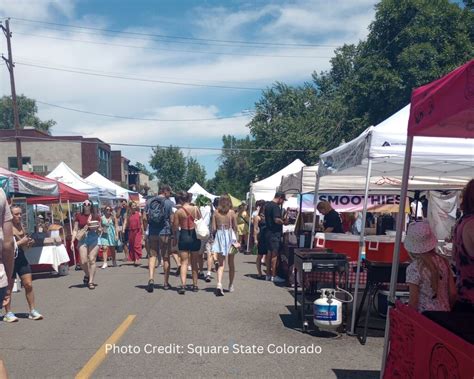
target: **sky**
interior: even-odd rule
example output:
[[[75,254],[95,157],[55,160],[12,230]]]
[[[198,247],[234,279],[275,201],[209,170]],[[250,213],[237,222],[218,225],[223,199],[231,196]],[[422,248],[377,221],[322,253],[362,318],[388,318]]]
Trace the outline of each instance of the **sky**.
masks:
[[[148,147],[129,147],[112,145],[118,143],[141,145],[182,146],[184,155],[194,157],[205,166],[208,178],[213,177],[218,164],[220,151],[204,148],[220,148],[222,136],[227,133],[241,138],[249,133],[248,125],[255,103],[262,97],[262,90],[277,82],[297,85],[310,80],[312,72],[328,70],[335,48],[345,43],[356,43],[367,36],[369,23],[374,19],[374,0],[277,0],[271,1],[201,0],[0,0],[0,19],[11,17],[10,23],[17,92],[37,100],[40,119],[53,119],[57,122],[52,131],[52,135],[80,135],[102,139],[134,163],[138,161],[148,166],[152,150]],[[8,72],[5,66],[0,72],[0,96],[11,95]],[[0,38],[0,51],[7,56],[5,38]],[[78,112],[70,109],[122,117],[116,118]]]

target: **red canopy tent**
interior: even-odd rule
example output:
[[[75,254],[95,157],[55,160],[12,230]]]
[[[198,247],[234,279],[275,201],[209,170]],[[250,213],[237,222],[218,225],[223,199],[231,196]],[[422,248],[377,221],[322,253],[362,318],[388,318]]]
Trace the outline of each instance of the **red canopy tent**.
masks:
[[[460,138],[474,138],[474,59],[470,61],[439,79],[412,91],[410,115],[408,125],[406,149],[400,201],[400,210],[404,210],[407,186],[410,170],[413,142],[414,136]],[[393,327],[393,334],[397,333],[397,312],[401,312],[407,323],[416,323],[421,316],[411,317],[404,307],[396,307],[400,309],[390,310],[386,321],[385,340],[382,367],[382,375],[386,378],[396,377],[400,370],[396,367],[401,363],[396,357],[399,352],[391,346],[390,351],[390,356],[387,360],[390,343],[389,338],[392,334],[389,329]],[[395,297],[396,283],[398,275],[399,254],[404,220],[399,217],[396,228],[397,232],[392,267],[389,300],[389,304],[393,304]],[[458,364],[472,368],[462,373],[469,377],[474,377],[474,346],[472,345],[466,350],[468,358],[458,356]],[[416,345],[423,348],[418,349],[421,353],[425,353],[431,345],[427,346],[427,334],[421,334],[420,336],[405,343],[413,346]],[[431,344],[435,345],[446,345],[451,348],[458,343],[448,332],[445,337],[440,337]],[[427,368],[423,365],[427,359],[416,357],[417,364],[409,369],[418,374]],[[425,324],[433,323],[425,318],[421,321]],[[405,345],[398,350],[407,349]],[[395,321],[391,322],[392,316]]]
[[[434,82],[418,88],[413,91],[411,101],[411,109],[408,127],[408,136],[448,137],[467,138],[474,138],[474,59]]]
[[[77,202],[81,202],[88,199],[88,194],[77,190],[63,183],[47,178],[40,176],[30,172],[19,170],[17,174],[27,178],[30,178],[42,181],[50,182],[54,182],[58,184],[59,188],[59,196],[41,196],[28,198],[27,201],[28,204],[40,204],[53,203],[61,201]]]

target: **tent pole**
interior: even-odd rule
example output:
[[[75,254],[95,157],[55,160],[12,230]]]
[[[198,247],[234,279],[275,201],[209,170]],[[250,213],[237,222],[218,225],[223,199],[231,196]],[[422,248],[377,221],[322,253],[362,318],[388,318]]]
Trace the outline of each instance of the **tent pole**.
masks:
[[[73,221],[72,219],[70,207],[70,203],[68,199],[67,201],[68,211],[69,222],[70,234],[72,237],[73,230],[72,225]],[[75,253],[74,249],[72,249],[73,257],[73,262],[76,267],[76,262]],[[67,243],[66,239],[65,242]]]
[[[406,198],[408,187],[408,181],[410,169],[413,144],[413,136],[408,136],[407,140],[404,164],[400,202],[399,207],[399,211],[397,219],[395,243],[393,256],[390,285],[390,290],[388,300],[388,305],[385,329],[384,344],[380,377],[381,379],[384,373],[386,360],[389,346],[390,311],[395,301],[396,286],[398,277],[399,259],[402,235],[404,229],[405,217]]]
[[[362,252],[365,247],[365,229],[367,212],[368,204],[368,199],[370,180],[372,168],[372,161],[369,157],[368,161],[365,190],[364,195],[363,212],[361,230],[359,241],[359,249],[357,262],[356,279],[354,291],[354,295],[352,311],[351,322],[351,328],[349,334],[355,335],[355,327],[357,304],[360,276],[360,271]]]
[[[314,208],[313,217],[310,247],[314,249],[314,241],[316,225],[315,227],[316,220],[317,210],[316,208],[318,200],[320,182],[319,169],[318,167],[318,171],[316,174],[316,179],[314,196],[313,201]]]
[[[249,231],[248,235],[247,240],[246,252],[250,252],[250,242],[252,231],[252,225],[253,217],[252,219],[253,206],[252,195],[252,191],[250,188],[249,197],[249,221],[248,225],[249,227]]]

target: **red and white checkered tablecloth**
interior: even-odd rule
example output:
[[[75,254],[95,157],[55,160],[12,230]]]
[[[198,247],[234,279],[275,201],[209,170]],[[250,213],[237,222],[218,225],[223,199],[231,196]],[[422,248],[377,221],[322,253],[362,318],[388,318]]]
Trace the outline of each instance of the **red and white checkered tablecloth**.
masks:
[[[307,287],[311,282],[326,283],[333,283],[333,273],[329,272],[312,272],[305,275],[306,283]],[[356,276],[357,262],[352,260],[349,264],[349,287],[354,289],[356,281]],[[367,272],[365,267],[362,263],[360,270],[359,284],[360,288],[365,288],[367,281]],[[345,273],[335,273],[336,284],[344,285],[345,281]]]

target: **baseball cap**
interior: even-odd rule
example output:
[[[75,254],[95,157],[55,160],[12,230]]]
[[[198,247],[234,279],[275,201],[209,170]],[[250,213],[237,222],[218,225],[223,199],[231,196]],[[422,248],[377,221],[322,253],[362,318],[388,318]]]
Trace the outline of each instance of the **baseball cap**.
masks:
[[[286,195],[285,193],[281,191],[278,191],[276,192],[274,197],[277,198],[284,199],[286,202],[287,198],[286,200]]]

